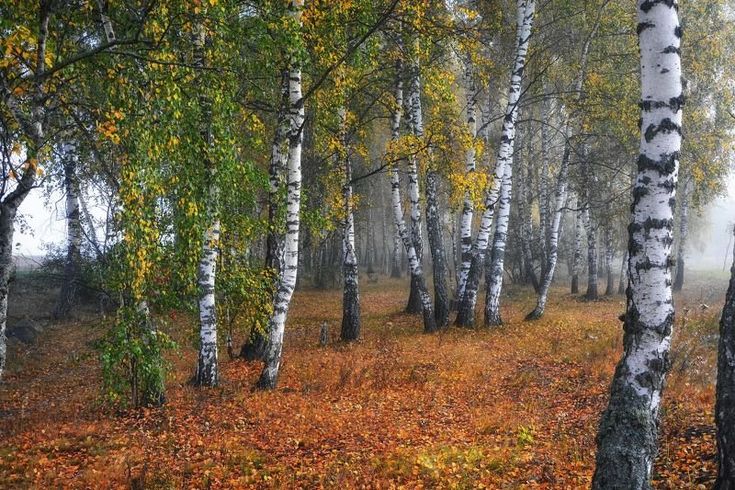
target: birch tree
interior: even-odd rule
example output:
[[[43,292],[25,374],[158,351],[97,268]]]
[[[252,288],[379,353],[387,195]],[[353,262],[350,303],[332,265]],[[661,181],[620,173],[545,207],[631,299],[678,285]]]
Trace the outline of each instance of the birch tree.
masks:
[[[477,235],[473,244],[471,264],[464,287],[464,294],[459,305],[456,325],[466,327],[473,327],[475,320],[475,309],[480,279],[488,246],[496,204],[500,195],[501,186],[506,167],[512,164],[516,129],[515,125],[517,117],[523,76],[535,9],[535,0],[517,0],[517,18],[516,53],[511,78],[496,165],[484,201],[485,208],[482,215]]]
[[[455,298],[459,302],[463,297],[472,259],[472,225],[474,213],[474,204],[468,189],[464,195],[462,211],[460,219],[460,237],[461,257],[459,271],[457,278],[457,287]],[[472,67],[471,57],[467,56],[465,77],[466,87],[466,109],[468,130],[473,140],[477,137],[477,105],[476,101],[477,95]],[[475,144],[470,144],[467,149],[465,157],[465,170],[469,176],[476,171],[476,153]]]
[[[720,322],[720,335],[718,345],[717,376],[715,412],[715,419],[717,427],[717,448],[718,464],[717,479],[714,486],[715,490],[727,490],[735,488],[735,248],[734,246],[733,264],[731,268],[731,275]]]
[[[503,324],[500,312],[500,296],[502,289],[504,274],[504,264],[505,250],[507,242],[512,192],[513,164],[506,166],[500,194],[496,227],[493,240],[491,260],[486,277],[487,286],[484,322],[485,326],[498,326]]]
[[[298,54],[294,54],[290,62],[289,72],[288,139],[286,232],[284,241],[283,268],[277,284],[272,314],[268,326],[268,341],[264,367],[256,386],[262,389],[272,389],[276,387],[281,360],[286,318],[296,282],[298,266],[301,195],[301,163],[304,119],[305,117],[302,93],[301,64]],[[288,7],[288,14],[294,26],[295,37],[299,38],[302,10],[304,6],[304,0],[291,0]],[[294,45],[300,45],[300,39],[293,39]]]
[[[215,285],[220,233],[220,223],[218,207],[217,165],[212,159],[211,150],[213,139],[211,128],[212,120],[212,105],[204,83],[198,94],[198,103],[200,114],[200,153],[207,176],[204,209],[205,230],[202,239],[202,247],[197,279],[199,294],[198,302],[200,335],[198,361],[193,383],[202,386],[217,386],[219,377],[218,367],[217,329]],[[199,72],[199,80],[204,81],[203,72],[207,68],[206,51],[207,30],[200,20],[194,28],[194,66]]]
[[[400,174],[397,167],[394,163],[391,168],[391,203],[393,211],[394,223],[406,251],[411,275],[412,282],[415,283],[421,303],[425,332],[433,332],[437,329],[432,301],[427,289],[423,271],[415,246],[415,242],[410,236],[405,222],[401,196]],[[391,139],[393,144],[399,140],[403,105],[403,83],[402,78],[403,64],[399,53],[395,68],[394,105],[391,117]],[[399,41],[399,52],[401,46]],[[411,200],[413,205],[413,196]]]
[[[653,464],[657,453],[658,423],[662,393],[669,364],[668,358],[674,317],[671,282],[671,252],[675,189],[678,175],[683,98],[680,50],[681,38],[677,1],[638,0],[637,5],[641,79],[641,134],[637,178],[634,189],[629,230],[629,285],[624,323],[623,355],[615,371],[608,407],[602,415],[597,438],[598,449],[592,488],[650,488]]]
[[[683,287],[684,281],[686,248],[689,229],[689,211],[691,195],[693,191],[693,178],[689,177],[685,179],[679,211],[679,228],[676,261],[676,268],[673,286],[673,291],[680,291]]]
[[[65,208],[65,217],[67,232],[67,250],[64,268],[64,276],[58,299],[52,315],[56,319],[65,318],[70,313],[78,293],[80,279],[82,237],[83,233],[80,214],[80,185],[78,173],[78,152],[74,144],[63,144],[62,149],[63,168],[64,176]]]
[[[344,285],[342,310],[341,339],[345,341],[353,341],[359,339],[361,326],[359,289],[358,284],[358,262],[355,247],[355,231],[353,205],[352,169],[347,131],[347,112],[344,107],[339,110],[340,128],[340,146],[339,157],[344,175],[344,180],[342,189],[344,210],[342,237],[343,249],[342,264]]]

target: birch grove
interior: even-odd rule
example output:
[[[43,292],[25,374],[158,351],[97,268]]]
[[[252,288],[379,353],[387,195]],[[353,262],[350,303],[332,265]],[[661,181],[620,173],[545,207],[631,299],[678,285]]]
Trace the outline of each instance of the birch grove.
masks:
[[[38,0],[0,4],[0,433],[0,480],[13,487],[127,486],[312,487],[323,483],[347,487],[495,488],[519,486],[617,488],[734,487],[733,415],[735,395],[735,270],[732,205],[735,146],[733,0],[636,0],[571,0],[562,3],[399,0],[304,2]],[[137,437],[155,425],[158,437]],[[79,471],[79,452],[84,452],[87,471]],[[611,377],[607,398],[599,387]],[[513,444],[493,443],[510,434]]]

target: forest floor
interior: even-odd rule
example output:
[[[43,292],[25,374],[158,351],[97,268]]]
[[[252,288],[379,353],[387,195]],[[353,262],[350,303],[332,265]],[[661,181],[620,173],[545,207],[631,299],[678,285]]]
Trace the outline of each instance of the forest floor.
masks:
[[[531,292],[512,285],[504,297],[504,327],[491,330],[452,329],[437,335],[422,334],[420,316],[402,314],[408,282],[381,278],[378,283],[362,286],[363,340],[350,346],[338,343],[341,292],[306,290],[297,292],[289,319],[284,361],[278,389],[272,392],[251,391],[261,366],[221,356],[221,387],[200,390],[187,385],[196,357],[190,341],[193,323],[188,315],[167,315],[166,327],[180,342],[179,352],[172,356],[173,378],[168,382],[167,403],[163,408],[117,413],[100,404],[100,370],[93,344],[110,322],[88,311],[75,320],[48,328],[32,346],[12,343],[6,379],[0,387],[0,488],[587,488],[594,468],[596,426],[607,399],[610,380],[621,350],[621,327],[618,317],[625,309],[622,295],[586,303],[560,289],[554,289],[545,318],[535,322],[522,321],[535,302]],[[656,488],[711,488],[715,472],[713,406],[718,315],[727,282],[724,277],[691,280],[677,301],[678,315],[672,356],[673,366],[665,394],[660,455],[655,467]],[[13,286],[27,295],[11,296],[12,308],[40,312],[36,299],[50,296],[47,290]],[[320,323],[329,322],[332,341],[326,348],[318,345]]]

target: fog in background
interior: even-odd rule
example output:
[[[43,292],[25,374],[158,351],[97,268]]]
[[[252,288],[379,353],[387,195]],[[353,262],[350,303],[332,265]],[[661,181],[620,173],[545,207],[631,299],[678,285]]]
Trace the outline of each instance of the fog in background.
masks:
[[[687,269],[703,271],[719,271],[728,270],[732,262],[733,235],[732,231],[735,224],[735,174],[728,178],[727,194],[716,199],[702,209],[691,209],[690,214],[690,230],[687,248],[686,264]],[[64,196],[60,190],[56,190],[47,197],[43,189],[34,189],[19,208],[23,218],[16,224],[14,256],[28,258],[37,258],[46,254],[50,245],[62,245],[65,239]],[[91,211],[95,218],[103,219],[105,211],[90,202]]]
[[[735,174],[728,177],[727,192],[725,196],[718,198],[700,210],[692,210],[691,215],[691,223],[685,264],[687,268],[694,270],[718,271],[729,270],[732,263],[733,235],[733,227],[735,223]]]

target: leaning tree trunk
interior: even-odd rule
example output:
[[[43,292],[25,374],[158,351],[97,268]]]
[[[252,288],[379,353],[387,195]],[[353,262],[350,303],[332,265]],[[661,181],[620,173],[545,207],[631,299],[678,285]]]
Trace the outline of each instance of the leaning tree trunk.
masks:
[[[472,258],[456,320],[456,325],[469,328],[473,327],[475,322],[475,310],[480,280],[484,266],[494,214],[494,208],[500,194],[500,189],[506,168],[512,164],[516,129],[515,125],[517,117],[523,75],[535,9],[535,0],[518,0],[517,35],[516,55],[508,95],[497,162],[490,184],[485,196],[485,207],[475,241],[472,248]]]
[[[352,170],[347,137],[346,112],[343,107],[340,111],[340,137],[342,145],[340,156],[344,174],[343,193],[343,203],[345,216],[343,226],[343,279],[344,283],[343,296],[343,312],[341,328],[341,340],[346,341],[354,341],[359,339],[361,327],[359,290],[358,283],[358,261],[355,248],[355,228],[353,206]]]
[[[579,294],[579,277],[582,266],[582,241],[584,229],[583,227],[584,219],[583,220],[584,212],[583,208],[576,211],[575,220],[575,227],[574,246],[572,266],[571,291],[572,294]],[[580,200],[576,199],[576,206],[580,206]]]
[[[268,217],[269,226],[266,241],[266,251],[265,266],[273,274],[274,282],[274,301],[281,275],[284,245],[284,240],[280,215],[280,206],[279,197],[283,183],[283,174],[288,162],[288,144],[289,120],[288,116],[289,90],[288,71],[282,74],[281,86],[282,90],[276,127],[271,149],[269,168]],[[268,332],[254,324],[251,328],[247,341],[241,346],[240,356],[249,361],[264,360],[267,350]],[[317,251],[323,251],[321,245]],[[322,270],[320,262],[318,270]]]
[[[718,347],[718,362],[715,411],[717,430],[718,476],[714,486],[715,490],[735,490],[735,246],[734,248],[733,264],[731,268],[731,277],[720,322],[720,335]]]
[[[677,250],[676,269],[675,278],[673,286],[674,291],[680,291],[683,287],[684,282],[685,266],[686,245],[688,234],[689,208],[689,203],[693,180],[691,177],[685,182],[680,208],[680,215],[679,238]]]
[[[540,288],[535,309],[526,316],[526,320],[532,320],[540,318],[544,313],[548,295],[553,279],[558,257],[558,249],[560,230],[567,197],[567,191],[568,171],[571,148],[567,138],[556,184],[555,197],[555,208],[550,225],[549,234],[549,242],[547,250],[547,265],[544,271],[544,276]],[[569,124],[567,124],[567,137],[569,134]]]
[[[504,273],[504,259],[507,240],[512,190],[512,165],[507,165],[502,183],[496,227],[493,242],[491,263],[486,278],[487,286],[484,325],[489,326],[498,326],[503,324],[500,312],[500,297],[502,289]]]
[[[638,0],[638,30],[641,59],[642,108],[640,153],[629,228],[629,286],[624,324],[623,355],[616,369],[611,388],[609,404],[601,419],[597,440],[598,450],[592,488],[597,489],[618,488],[646,489],[651,487],[652,468],[657,452],[660,404],[669,364],[669,352],[674,316],[671,282],[671,255],[675,192],[678,174],[683,99],[680,48],[681,29],[679,25],[677,1]]]
[[[212,161],[211,150],[213,145],[212,124],[212,103],[203,86],[198,95],[198,103],[200,111],[200,151],[207,174],[206,184],[205,221],[206,228],[202,240],[202,254],[199,262],[198,271],[200,344],[197,366],[193,381],[196,386],[216,386],[219,380],[218,365],[217,332],[215,285],[220,232],[220,220],[218,210],[218,194],[216,164]],[[206,31],[202,25],[198,25],[194,34],[195,58],[194,63],[201,73],[206,67],[205,51]]]
[[[304,119],[305,118],[301,79],[301,68],[293,59],[288,79],[289,91],[289,115],[287,173],[287,190],[286,233],[284,243],[283,266],[278,283],[271,317],[268,326],[268,341],[264,367],[257,384],[258,388],[271,389],[276,387],[281,360],[285,324],[290,303],[296,283],[298,268],[301,191],[301,163]],[[289,14],[295,18],[297,24],[301,26],[301,14],[303,7],[303,0],[291,0]]]
[[[456,305],[463,297],[472,259],[472,224],[474,213],[474,204],[469,191],[465,191],[463,207],[460,219],[460,234],[461,256],[459,271],[457,275],[457,287],[455,295]],[[476,171],[476,151],[474,141],[477,136],[476,105],[476,92],[470,59],[468,59],[466,72],[467,92],[467,122],[468,130],[472,139],[472,143],[468,148],[465,157],[465,171],[469,177]]]
[[[81,223],[79,194],[80,190],[77,163],[76,148],[72,145],[64,145],[63,167],[64,171],[64,186],[66,197],[65,205],[67,233],[67,252],[64,270],[64,276],[58,299],[53,312],[53,318],[62,319],[68,316],[76,300],[80,284],[81,263],[81,246],[83,233]]]
[[[412,283],[416,285],[417,293],[420,300],[424,323],[424,331],[429,333],[437,330],[436,321],[432,301],[427,289],[421,262],[416,249],[416,243],[409,234],[404,217],[400,187],[400,178],[397,166],[393,165],[391,172],[391,194],[394,223],[408,256],[408,262]],[[395,98],[395,109],[391,118],[391,133],[393,142],[400,138],[400,128],[402,115],[403,97],[403,89],[402,76],[403,62],[399,59],[396,63]],[[415,192],[419,191],[415,186]],[[418,194],[415,199],[418,200]]]
[[[609,226],[606,226],[604,234],[605,236],[605,257],[606,279],[607,277],[605,295],[609,296],[614,294],[615,289],[613,273],[613,265],[612,265],[614,254],[612,238],[612,234]]]

